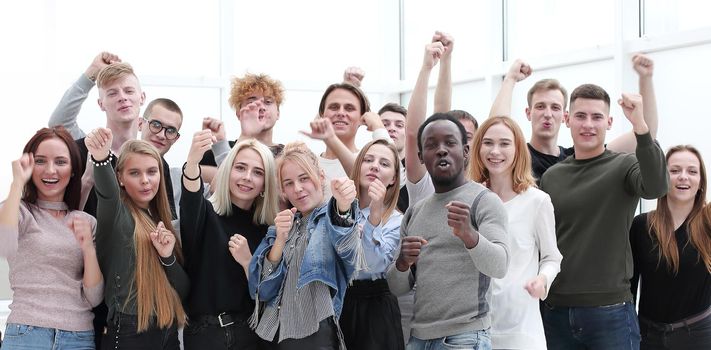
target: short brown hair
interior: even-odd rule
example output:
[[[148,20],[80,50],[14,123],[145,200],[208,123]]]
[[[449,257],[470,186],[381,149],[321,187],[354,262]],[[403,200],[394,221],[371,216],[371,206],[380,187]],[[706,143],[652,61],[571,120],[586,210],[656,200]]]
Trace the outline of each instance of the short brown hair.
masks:
[[[579,98],[597,100],[602,100],[606,104],[609,109],[610,105],[610,98],[608,94],[604,89],[597,85],[593,84],[583,84],[574,89],[570,97],[570,101],[571,105],[575,100]]]
[[[127,63],[122,62],[118,63],[113,63],[108,65],[99,71],[96,78],[96,84],[99,89],[105,86],[109,85],[119,79],[124,77],[128,75],[132,75],[138,79],[131,65]]]
[[[381,115],[386,112],[391,112],[403,115],[405,118],[407,115],[407,109],[404,107],[396,103],[387,103],[378,111],[378,115]]]
[[[158,98],[153,100],[148,104],[144,110],[143,118],[148,119],[152,112],[153,107],[157,105],[163,107],[172,112],[180,114],[181,121],[183,119],[183,115],[182,111],[178,105],[173,101],[169,99],[165,98]]]
[[[558,90],[562,93],[563,97],[563,109],[567,108],[567,103],[568,97],[567,90],[562,86],[558,80],[554,79],[545,79],[537,81],[528,91],[527,96],[528,107],[530,108],[532,105],[532,100],[533,94],[539,91]]]
[[[461,121],[462,120],[469,120],[474,126],[475,130],[478,130],[479,126],[478,122],[474,116],[467,112],[463,110],[452,110],[446,113],[456,118]]]
[[[265,74],[255,74],[247,73],[243,78],[235,77],[232,81],[230,96],[228,102],[235,111],[239,111],[244,100],[251,95],[256,94],[260,94],[266,97],[273,97],[278,107],[280,106],[283,101],[284,95],[284,89],[280,81],[272,79],[271,77]]]
[[[361,114],[365,113],[370,111],[370,105],[368,100],[364,92],[359,88],[349,83],[336,83],[331,85],[327,88],[322,96],[319,107],[319,116],[323,116],[326,106],[326,100],[329,95],[334,91],[338,89],[342,89],[350,92],[354,94],[358,99],[360,103],[361,110]]]

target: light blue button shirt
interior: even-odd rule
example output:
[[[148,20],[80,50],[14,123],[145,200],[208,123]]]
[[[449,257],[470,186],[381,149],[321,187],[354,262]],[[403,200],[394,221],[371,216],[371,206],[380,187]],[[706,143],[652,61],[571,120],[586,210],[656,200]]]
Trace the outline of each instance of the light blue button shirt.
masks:
[[[385,273],[387,269],[394,260],[393,254],[398,248],[400,240],[400,228],[403,215],[395,210],[385,223],[381,222],[379,226],[374,226],[368,219],[370,212],[370,208],[366,207],[361,210],[358,219],[358,224],[361,229],[362,241],[364,252],[368,267],[366,271],[357,271],[355,278],[357,280],[373,280],[385,278]]]

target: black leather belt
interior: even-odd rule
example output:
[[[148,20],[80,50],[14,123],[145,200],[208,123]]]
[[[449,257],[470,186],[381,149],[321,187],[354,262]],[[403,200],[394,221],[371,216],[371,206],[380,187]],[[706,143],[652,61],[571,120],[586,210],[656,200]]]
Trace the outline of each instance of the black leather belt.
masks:
[[[211,326],[221,327],[223,328],[234,324],[237,322],[244,322],[244,319],[235,314],[231,313],[223,312],[216,316],[210,315],[204,315],[198,316],[190,321],[197,323],[204,323]]]
[[[683,328],[691,325],[702,320],[711,315],[711,307],[703,312],[670,324],[655,322],[642,317],[640,317],[640,320],[649,326],[660,331],[667,332],[671,332],[677,329]]]

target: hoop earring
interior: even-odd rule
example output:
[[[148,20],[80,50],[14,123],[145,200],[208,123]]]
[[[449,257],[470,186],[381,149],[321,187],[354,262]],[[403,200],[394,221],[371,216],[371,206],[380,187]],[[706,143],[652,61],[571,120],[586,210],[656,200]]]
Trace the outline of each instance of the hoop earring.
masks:
[[[259,196],[262,198],[264,198],[265,197],[264,192],[260,192]]]

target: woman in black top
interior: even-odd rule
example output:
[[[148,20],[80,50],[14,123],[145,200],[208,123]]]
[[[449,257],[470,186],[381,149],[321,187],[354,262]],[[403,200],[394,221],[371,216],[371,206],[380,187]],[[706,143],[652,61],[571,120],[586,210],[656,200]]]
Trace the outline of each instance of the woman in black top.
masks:
[[[631,285],[633,296],[637,290],[637,282],[641,279],[639,314],[641,337],[641,349],[711,349],[711,227],[709,223],[711,207],[705,206],[707,181],[705,168],[698,150],[691,146],[675,146],[668,151],[666,157],[670,180],[669,192],[657,201],[657,210],[636,217],[631,228],[630,240],[634,259],[634,274]]]
[[[143,140],[129,140],[122,145],[116,165],[116,171],[110,166],[112,157],[109,147],[112,143],[111,129],[97,128],[84,139],[93,164],[96,194],[98,199],[97,212],[96,247],[98,260],[105,281],[104,300],[108,308],[108,325],[101,344],[102,349],[179,349],[178,328],[185,324],[185,314],[181,301],[187,296],[189,286],[188,277],[182,267],[182,253],[171,223],[171,215],[165,188],[164,171],[159,153],[153,146]]]
[[[246,322],[254,308],[254,303],[249,295],[246,272],[253,252],[266,234],[268,226],[273,224],[277,209],[277,191],[274,159],[270,149],[252,138],[236,144],[218,169],[214,182],[214,194],[205,200],[198,164],[204,153],[213,144],[210,129],[196,132],[183,172],[180,210],[182,243],[191,284],[191,292],[186,306],[189,322],[184,332],[185,349],[256,349],[260,340]]]

